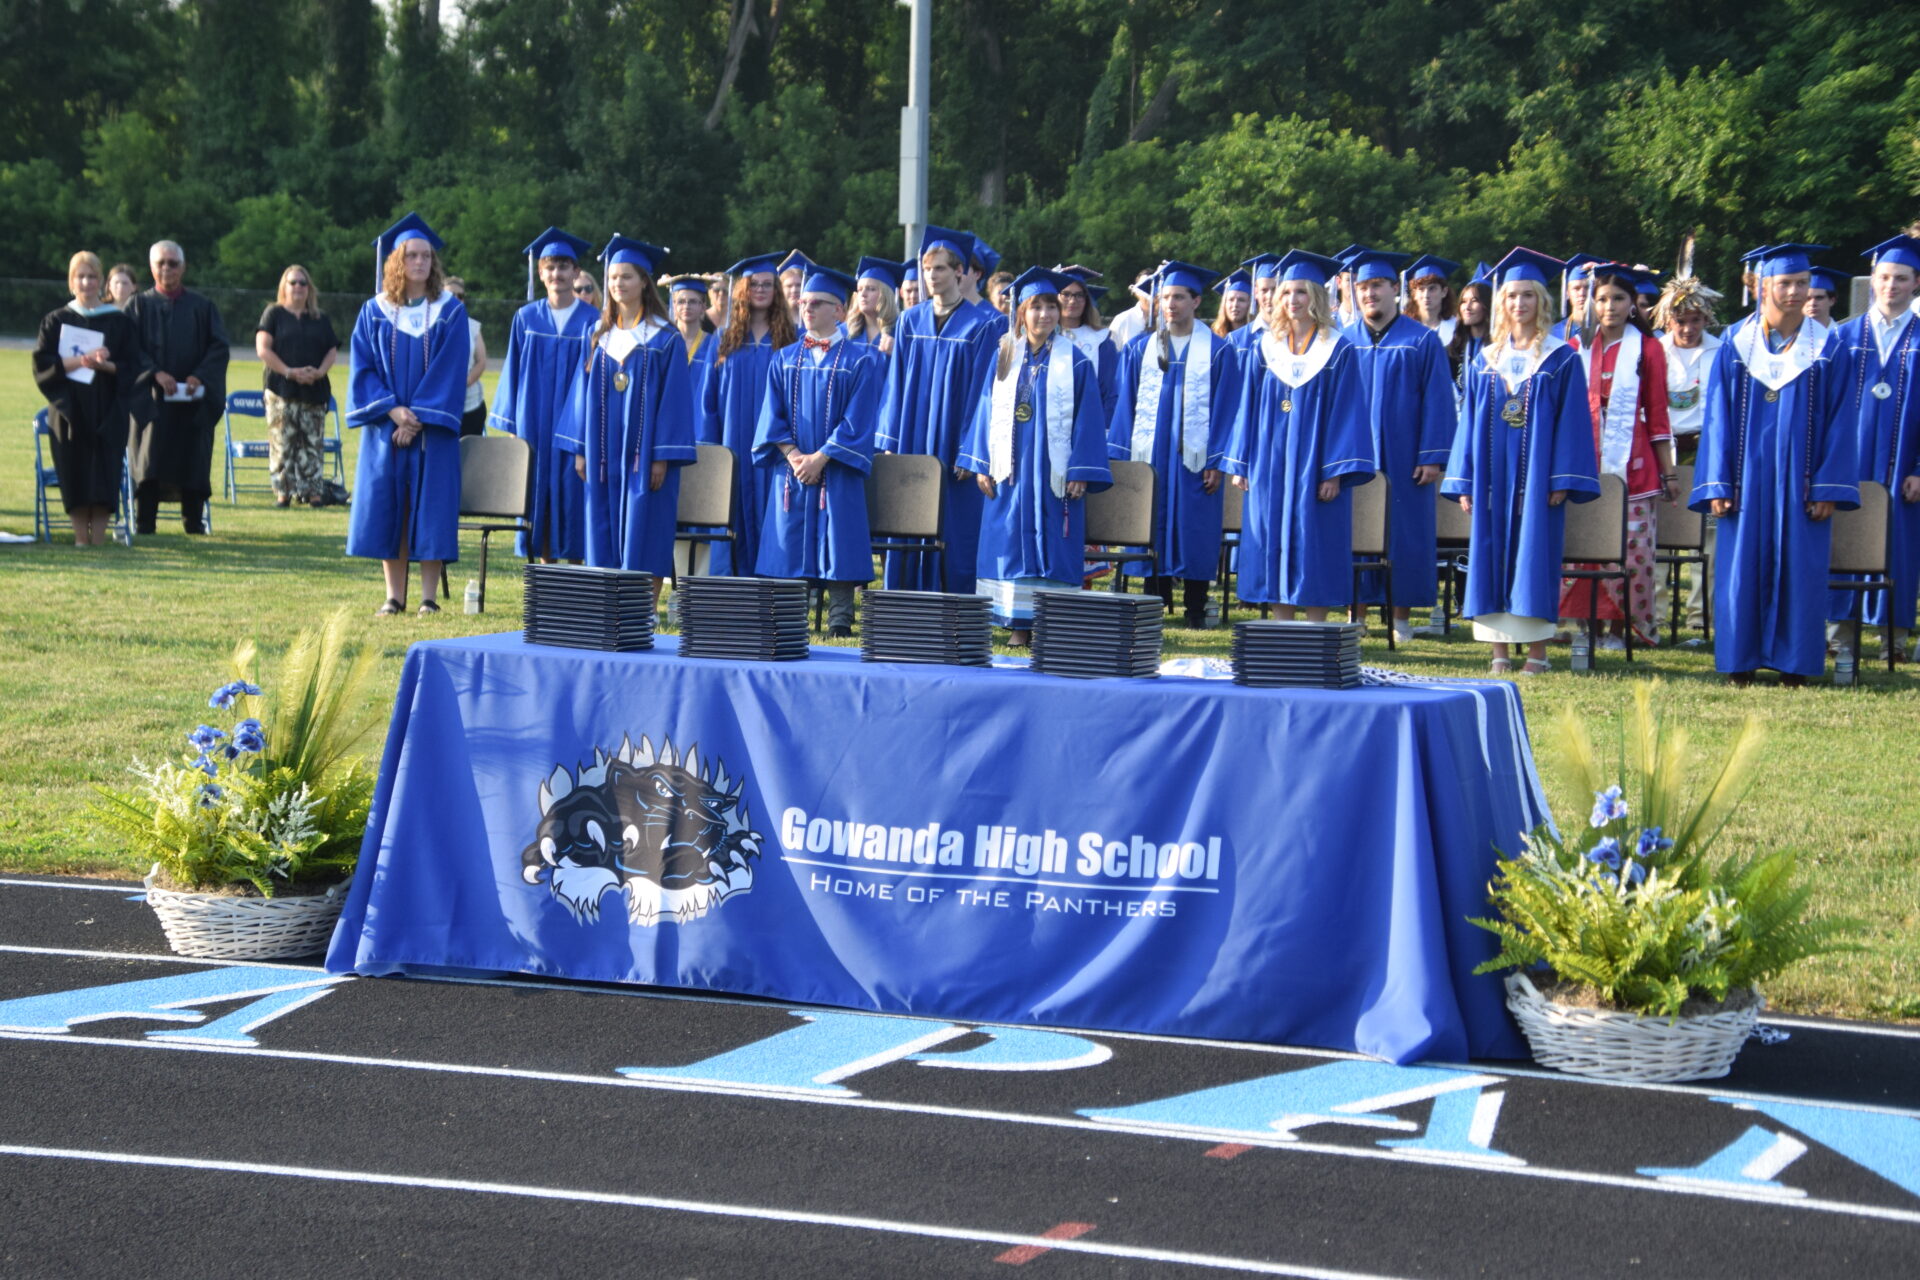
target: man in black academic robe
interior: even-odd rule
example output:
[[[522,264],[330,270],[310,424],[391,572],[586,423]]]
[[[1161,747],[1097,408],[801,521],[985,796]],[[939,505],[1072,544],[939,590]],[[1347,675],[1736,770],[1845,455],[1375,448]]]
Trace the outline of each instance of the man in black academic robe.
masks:
[[[134,388],[130,461],[135,484],[137,533],[152,533],[160,501],[179,501],[185,529],[189,534],[205,533],[204,512],[210,493],[214,429],[224,409],[230,342],[217,307],[206,297],[184,289],[184,254],[178,245],[165,240],[152,247],[149,261],[156,287],[138,295],[127,305],[142,347],[145,368]]]

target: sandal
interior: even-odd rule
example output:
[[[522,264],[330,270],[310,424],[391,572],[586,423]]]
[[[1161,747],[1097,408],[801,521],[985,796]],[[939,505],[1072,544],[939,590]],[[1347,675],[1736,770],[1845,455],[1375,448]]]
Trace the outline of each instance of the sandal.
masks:
[[[1546,674],[1551,670],[1551,664],[1549,660],[1543,659],[1528,659],[1519,673],[1524,677],[1531,677]]]
[[[1495,658],[1490,661],[1489,672],[1496,675],[1510,674],[1514,668],[1509,658]]]
[[[382,606],[375,613],[376,617],[396,615],[404,611],[404,603],[394,598],[388,598]]]
[[[430,599],[423,601],[416,615],[423,618],[438,615],[442,611],[436,601]]]

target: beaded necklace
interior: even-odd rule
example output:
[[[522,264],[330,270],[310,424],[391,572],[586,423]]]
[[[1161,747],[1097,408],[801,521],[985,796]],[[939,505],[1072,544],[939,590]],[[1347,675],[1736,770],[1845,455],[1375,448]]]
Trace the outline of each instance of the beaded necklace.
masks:
[[[845,351],[851,344],[844,339],[833,343],[830,363],[823,366],[826,381],[822,419],[824,448],[824,436],[831,433],[833,421],[833,397],[836,374],[840,371]],[[789,418],[797,435],[800,418],[800,397],[801,375],[811,362],[803,347],[796,356],[790,381]],[[785,478],[782,501],[783,510],[789,510],[793,478],[790,470]],[[823,476],[818,499],[818,510],[826,510],[826,488]]]
[[[397,313],[391,327],[389,346],[389,367],[397,377],[398,367],[398,339],[400,331]],[[431,362],[431,323],[424,328],[420,338],[423,350],[423,368]],[[400,305],[404,307],[426,306],[428,299],[423,298],[406,302]],[[396,313],[401,309],[396,306]]]
[[[638,473],[645,450],[648,396],[649,366],[651,351],[650,343],[643,341],[635,346],[641,361],[635,376],[639,380],[641,433],[635,438],[631,471]],[[608,411],[609,388],[612,378],[601,377],[596,379],[599,389],[598,406],[598,480],[605,481],[607,474],[606,460],[609,440]],[[595,346],[596,360],[604,359],[618,371],[623,371],[620,362],[613,361],[602,346]],[[644,317],[635,328],[644,327]],[[616,319],[615,327],[620,328]]]

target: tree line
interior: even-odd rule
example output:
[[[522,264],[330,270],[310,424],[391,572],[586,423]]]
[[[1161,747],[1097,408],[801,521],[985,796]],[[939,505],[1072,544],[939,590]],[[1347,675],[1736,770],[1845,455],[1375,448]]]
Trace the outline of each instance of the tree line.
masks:
[[[1167,256],[1220,266],[1260,250],[1368,243],[1474,261],[1522,243],[1558,254],[1582,249],[1669,267],[1684,233],[1699,228],[1702,275],[1726,287],[1744,248],[1781,239],[1831,243],[1838,266],[1920,213],[1920,10],[1852,0],[1118,0],[935,0],[930,220],[977,230],[1016,264],[1076,260],[1122,276]],[[449,239],[449,262],[478,294],[517,296],[526,277],[520,246],[551,222],[599,239],[616,230],[672,247],[675,270],[716,270],[743,254],[800,247],[829,264],[901,253],[896,171],[908,56],[907,12],[891,0],[472,0],[442,10],[437,0],[5,0],[0,48],[0,277],[58,277],[76,247],[139,263],[156,237],[184,243],[195,283],[263,288],[297,260],[335,297],[361,297],[372,288],[371,239],[400,212],[417,208]]]

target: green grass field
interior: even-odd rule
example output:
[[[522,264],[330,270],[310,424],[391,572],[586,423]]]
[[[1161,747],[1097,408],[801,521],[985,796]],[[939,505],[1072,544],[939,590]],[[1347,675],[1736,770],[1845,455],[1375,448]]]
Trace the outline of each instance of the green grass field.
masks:
[[[256,638],[270,663],[294,633],[343,605],[352,610],[367,641],[381,647],[380,697],[391,697],[405,647],[415,640],[516,629],[520,620],[519,565],[509,554],[494,558],[487,615],[472,618],[457,611],[470,561],[455,567],[451,609],[432,620],[371,617],[383,597],[377,565],[343,557],[346,510],[277,509],[261,494],[230,507],[220,497],[216,455],[214,534],[189,540],[174,524],[133,547],[78,551],[68,542],[0,547],[0,806],[0,871],[136,877],[146,870],[102,838],[85,813],[95,783],[120,781],[132,756],[154,761],[180,748],[183,734],[204,717],[206,692],[226,679],[226,659],[237,639]],[[1602,655],[1600,676],[1555,675],[1526,682],[1526,706],[1537,740],[1563,706],[1577,709],[1602,745],[1613,741],[1634,680],[1658,674],[1665,682],[1663,705],[1689,727],[1699,748],[1717,751],[1749,711],[1764,717],[1768,733],[1753,797],[1728,836],[1734,848],[1780,847],[1798,852],[1817,887],[1819,912],[1863,919],[1862,951],[1819,959],[1776,981],[1768,991],[1777,1008],[1861,1017],[1920,1019],[1920,677],[1867,669],[1861,689],[1731,690],[1714,674],[1709,653],[1661,650],[1641,657],[1627,678],[1618,654]],[[31,416],[41,405],[24,351],[0,351],[0,530],[31,532],[34,494]],[[1420,640],[1389,656],[1382,639],[1367,641],[1367,660],[1422,675],[1464,676],[1484,673],[1487,650],[1457,634],[1453,641]],[[1170,652],[1225,656],[1229,633],[1169,630]],[[1591,798],[1565,794],[1544,759],[1555,813],[1566,821],[1583,821]],[[258,386],[257,364],[235,365],[234,387]],[[356,440],[347,432],[349,483]],[[344,373],[335,373],[336,394],[344,401]],[[477,558],[477,536],[462,553]]]

